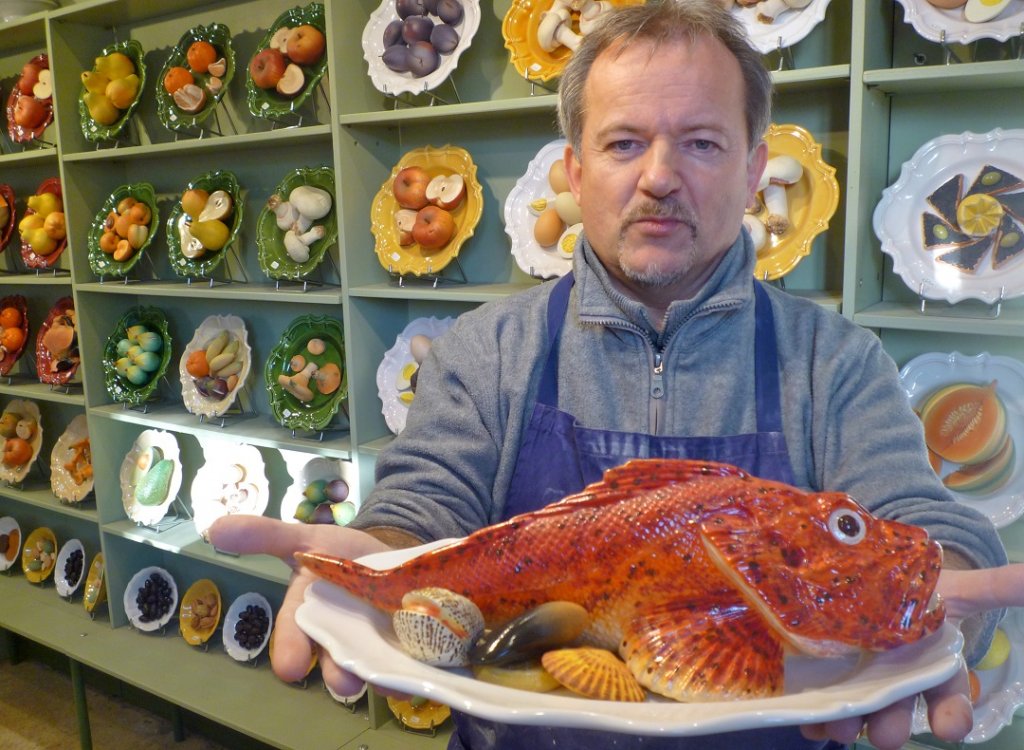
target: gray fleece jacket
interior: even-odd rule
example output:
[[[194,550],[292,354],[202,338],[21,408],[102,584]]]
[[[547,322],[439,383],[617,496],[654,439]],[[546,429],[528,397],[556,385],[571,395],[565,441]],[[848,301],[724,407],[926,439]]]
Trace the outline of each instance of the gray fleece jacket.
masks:
[[[585,241],[574,260],[575,283],[559,343],[559,406],[586,427],[679,436],[729,435],[755,432],[753,246],[743,231],[703,289],[694,298],[672,302],[659,335],[643,306],[619,293]],[[435,343],[419,374],[416,397],[403,432],[378,456],[375,486],[352,525],[358,528],[395,526],[424,540],[461,536],[501,518],[524,427],[529,421],[547,348],[546,311],[551,282],[463,314]],[[924,526],[957,567],[990,567],[1004,564],[1007,557],[993,525],[981,514],[954,500],[928,465],[921,426],[899,384],[897,368],[874,334],[814,303],[769,286],[780,358],[783,425],[796,484],[806,489],[846,491],[876,515]],[[985,650],[1000,613],[991,613],[978,633],[968,628],[968,660],[973,663]],[[662,352],[663,374],[655,374],[654,354]]]

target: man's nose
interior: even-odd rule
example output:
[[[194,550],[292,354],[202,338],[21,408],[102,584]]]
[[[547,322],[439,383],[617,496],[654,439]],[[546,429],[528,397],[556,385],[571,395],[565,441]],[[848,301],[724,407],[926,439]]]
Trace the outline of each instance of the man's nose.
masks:
[[[642,191],[656,198],[662,198],[676,191],[681,186],[681,175],[679,167],[679,155],[671,144],[655,140],[650,146],[644,155],[643,166],[639,186]]]

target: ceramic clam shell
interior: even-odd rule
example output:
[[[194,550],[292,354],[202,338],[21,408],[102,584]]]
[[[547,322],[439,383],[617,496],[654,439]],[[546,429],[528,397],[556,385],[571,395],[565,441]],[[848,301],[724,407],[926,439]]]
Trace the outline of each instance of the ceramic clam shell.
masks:
[[[469,664],[469,650],[483,629],[485,620],[475,604],[465,597],[445,589],[431,587],[412,591],[403,596],[402,608],[393,614],[393,625],[395,633],[406,652],[414,658],[432,666],[447,667],[465,666]]]

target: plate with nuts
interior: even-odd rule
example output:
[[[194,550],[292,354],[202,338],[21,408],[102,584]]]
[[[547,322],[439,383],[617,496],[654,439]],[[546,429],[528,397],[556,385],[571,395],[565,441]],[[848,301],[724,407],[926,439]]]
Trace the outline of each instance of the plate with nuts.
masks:
[[[178,601],[178,593],[176,583],[168,571],[156,566],[150,566],[140,570],[133,576],[125,590],[123,598],[124,609],[130,623],[140,631],[149,632],[155,631],[167,624],[173,615]]]
[[[211,579],[200,579],[193,583],[182,597],[179,612],[179,629],[186,642],[195,646],[205,644],[216,630],[220,620],[222,603],[219,589]]]
[[[26,539],[22,551],[22,567],[26,577],[31,583],[40,583],[46,580],[54,570],[57,554],[57,542],[54,532],[46,527],[39,527],[30,533]]]
[[[84,547],[80,539],[70,539],[62,545],[56,559],[55,583],[58,595],[65,597],[69,597],[73,595],[85,580],[85,562]]]
[[[268,644],[273,622],[273,615],[269,601],[262,595],[256,592],[249,592],[239,596],[229,607],[225,616],[223,638],[225,649],[232,658],[239,661],[249,661],[255,659]]]
[[[21,533],[20,526],[14,518],[9,516],[0,517],[0,571],[6,571],[12,566],[20,553],[21,543]]]

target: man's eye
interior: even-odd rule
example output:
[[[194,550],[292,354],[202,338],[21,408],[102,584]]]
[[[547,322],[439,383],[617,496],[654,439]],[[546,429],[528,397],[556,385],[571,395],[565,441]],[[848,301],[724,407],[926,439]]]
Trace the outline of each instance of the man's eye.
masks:
[[[620,140],[612,142],[610,146],[611,150],[618,152],[626,152],[632,150],[635,146],[635,142],[631,140]]]
[[[699,151],[709,151],[716,147],[714,143],[708,140],[702,139],[696,139],[693,143],[695,149]]]

